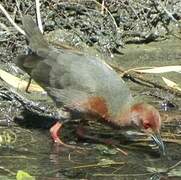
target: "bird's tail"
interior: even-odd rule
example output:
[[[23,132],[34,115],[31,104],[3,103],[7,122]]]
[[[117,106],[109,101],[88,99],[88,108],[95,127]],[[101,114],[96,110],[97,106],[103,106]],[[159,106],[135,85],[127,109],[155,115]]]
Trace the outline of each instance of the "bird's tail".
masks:
[[[23,24],[23,27],[26,34],[26,36],[29,42],[31,49],[35,52],[39,50],[40,50],[40,51],[44,49],[44,50],[48,49],[48,44],[44,38],[43,39],[43,35],[40,31],[38,27],[34,21],[31,16],[27,15],[25,16],[24,16],[22,20]]]
[[[29,45],[32,51],[32,52],[26,55],[18,56],[15,60],[16,65],[26,72],[31,75],[32,70],[35,68],[36,68],[37,64],[44,59],[46,59],[43,57],[46,57],[49,52],[49,48],[47,43],[39,29],[35,22],[33,20],[31,16],[25,15],[22,20],[23,24],[23,27],[26,34],[27,40],[29,41]]]

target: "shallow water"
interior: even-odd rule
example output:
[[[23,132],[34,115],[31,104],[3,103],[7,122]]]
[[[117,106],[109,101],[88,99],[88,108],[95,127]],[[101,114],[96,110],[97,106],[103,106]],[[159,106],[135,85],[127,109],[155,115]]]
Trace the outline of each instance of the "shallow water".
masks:
[[[109,146],[95,144],[90,142],[86,144],[79,141],[78,146],[90,148],[89,149],[79,150],[69,150],[52,143],[47,130],[31,130],[30,132],[26,130],[22,130],[18,134],[16,127],[13,131],[17,133],[17,139],[16,143],[12,143],[12,145],[1,147],[1,165],[9,170],[8,171],[1,169],[1,175],[14,176],[18,170],[22,170],[34,176],[39,177],[38,179],[45,179],[51,177],[52,180],[57,178],[60,179],[74,178],[81,179],[97,179],[101,178],[106,179],[114,178],[116,179],[122,177],[132,179],[148,179],[154,175],[161,169],[165,170],[169,167],[177,163],[181,158],[180,148],[181,145],[170,143],[166,143],[167,157],[160,157],[159,152],[145,145],[137,145],[133,143],[117,146],[129,154],[125,155],[118,150]],[[150,172],[147,168],[154,167],[156,172]],[[181,170],[179,165],[176,169]],[[24,133],[26,137],[22,137]],[[74,140],[77,142],[76,137]],[[69,130],[65,128],[67,132]],[[66,141],[68,143],[72,142]],[[158,173],[158,175],[162,176]]]

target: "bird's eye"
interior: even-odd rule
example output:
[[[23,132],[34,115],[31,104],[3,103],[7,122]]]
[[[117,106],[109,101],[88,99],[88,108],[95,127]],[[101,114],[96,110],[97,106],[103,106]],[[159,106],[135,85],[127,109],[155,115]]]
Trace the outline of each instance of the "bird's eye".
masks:
[[[150,123],[144,123],[144,128],[146,129],[150,128]]]

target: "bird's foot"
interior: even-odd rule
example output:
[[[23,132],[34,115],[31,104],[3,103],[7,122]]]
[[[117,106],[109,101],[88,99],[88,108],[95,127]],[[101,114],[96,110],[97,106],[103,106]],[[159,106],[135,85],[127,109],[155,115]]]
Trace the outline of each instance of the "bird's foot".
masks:
[[[56,144],[67,148],[76,149],[84,149],[84,148],[74,145],[67,144],[63,142],[60,138],[57,137],[57,138],[52,139],[54,140],[54,144],[55,142]]]
[[[53,125],[50,129],[51,136],[55,144],[56,143],[58,145],[68,148],[75,149],[79,149],[84,150],[87,148],[83,148],[79,146],[74,145],[70,145],[63,142],[59,137],[61,135],[59,135],[61,127],[62,127],[62,123],[58,122],[57,123]]]

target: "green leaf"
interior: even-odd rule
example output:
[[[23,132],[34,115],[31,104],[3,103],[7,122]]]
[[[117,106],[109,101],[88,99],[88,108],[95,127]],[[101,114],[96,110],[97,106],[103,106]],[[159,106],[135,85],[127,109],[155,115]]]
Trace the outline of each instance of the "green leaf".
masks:
[[[35,177],[32,176],[28,174],[28,173],[21,170],[19,170],[16,175],[16,180],[35,180]]]

